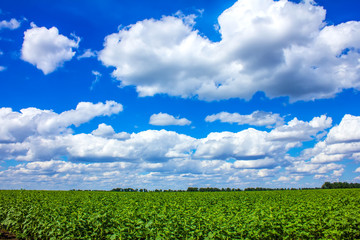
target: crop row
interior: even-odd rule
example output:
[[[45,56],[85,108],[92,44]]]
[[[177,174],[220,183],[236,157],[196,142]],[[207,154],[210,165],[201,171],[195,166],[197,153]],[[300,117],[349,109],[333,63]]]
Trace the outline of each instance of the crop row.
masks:
[[[34,239],[360,239],[360,189],[337,189],[333,190],[251,192],[157,192],[139,193],[52,191],[0,191],[0,226],[12,232],[21,238]]]

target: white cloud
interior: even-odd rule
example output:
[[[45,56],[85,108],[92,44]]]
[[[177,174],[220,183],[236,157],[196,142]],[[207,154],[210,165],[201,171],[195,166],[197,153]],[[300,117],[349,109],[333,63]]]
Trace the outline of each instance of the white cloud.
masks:
[[[102,123],[90,134],[73,134],[68,126],[81,124],[92,117],[120,112],[119,106],[114,105],[109,111],[96,111],[94,105],[86,111],[80,111],[79,106],[74,110],[64,112],[60,114],[56,114],[50,111],[44,113],[42,110],[21,110],[22,114],[14,112],[9,109],[2,109],[3,126],[0,130],[0,135],[4,144],[0,146],[0,153],[3,159],[13,159],[31,161],[52,159],[66,156],[70,159],[80,159],[91,162],[96,161],[166,162],[174,158],[187,159],[193,159],[198,161],[211,160],[218,160],[222,161],[235,160],[234,167],[243,169],[250,168],[271,168],[288,164],[293,161],[286,153],[291,149],[300,145],[304,139],[309,140],[314,133],[313,129],[302,129],[302,138],[295,138],[273,139],[272,132],[261,131],[250,128],[236,133],[227,132],[211,133],[206,137],[197,139],[189,136],[170,131],[163,130],[159,131],[151,130],[130,134],[122,132],[116,133],[112,127]],[[87,116],[92,112],[94,116]],[[303,132],[307,130],[308,136]]]
[[[275,144],[267,140],[267,132],[259,131],[251,128],[236,133],[228,132],[214,132],[209,134],[206,138],[200,139],[195,153],[194,157],[198,158],[209,159],[225,159],[232,158],[244,160],[249,159],[262,159],[268,155],[273,151],[279,150],[279,145],[275,143]]]
[[[277,181],[282,181],[287,182],[292,180],[290,177],[282,176],[280,177],[279,177]]]
[[[122,134],[109,136],[105,135],[99,136],[106,132],[105,126],[101,126],[92,134],[78,134],[76,135],[66,134],[50,137],[37,136],[29,137],[23,142],[18,144],[19,151],[10,153],[11,158],[24,161],[31,161],[40,160],[45,161],[52,158],[58,158],[62,156],[67,156],[71,160],[79,160],[91,162],[113,161],[158,162],[166,161],[172,158],[187,157],[191,148],[194,143],[194,139],[188,136],[163,130],[159,131],[151,130],[135,133],[125,136]],[[6,147],[2,151],[7,152]],[[106,133],[109,135],[109,128]],[[0,145],[0,153],[2,149]]]
[[[48,110],[41,110],[34,108],[23,109],[19,112],[14,112],[9,108],[0,108],[0,136],[2,144],[0,144],[0,156],[4,159],[13,159],[30,161],[54,159],[65,155],[70,159],[83,159],[83,161],[126,161],[165,162],[175,158],[202,160],[218,160],[225,161],[233,159],[237,162],[234,166],[238,168],[266,168],[275,167],[279,165],[288,164],[287,151],[299,145],[302,141],[311,139],[316,134],[315,130],[310,128],[298,129],[302,136],[301,138],[292,138],[274,139],[272,132],[261,131],[250,128],[236,133],[227,132],[211,133],[205,138],[196,139],[186,135],[164,130],[159,131],[151,130],[130,134],[122,132],[118,133],[109,125],[101,124],[90,134],[72,134],[71,125],[77,126],[88,121],[97,116],[108,116],[122,111],[122,105],[108,100],[105,104],[79,103],[75,110],[71,110],[58,114]],[[301,122],[306,126],[315,122],[316,118],[309,122]],[[286,134],[286,128],[281,131]],[[323,128],[316,128],[319,132]],[[288,131],[293,132],[293,128]]]
[[[121,86],[135,86],[140,96],[152,96],[159,93],[164,93],[174,96],[188,97],[197,96],[201,99],[210,100],[237,98],[250,99],[257,91],[264,91],[268,97],[289,96],[292,101],[328,98],[345,89],[350,88],[360,89],[359,76],[360,22],[353,21],[334,26],[325,26],[326,11],[320,6],[314,5],[312,1],[303,1],[297,4],[286,0],[281,1],[265,0],[241,0],[225,11],[218,18],[219,33],[221,34],[221,42],[212,42],[194,29],[194,16],[189,17],[193,20],[189,21],[183,15],[165,16],[159,20],[151,19],[140,21],[106,37],[103,50],[99,52],[99,59],[107,66],[115,67],[113,75],[121,82]]]
[[[241,115],[238,113],[233,113],[223,112],[216,114],[210,115],[205,118],[205,121],[209,122],[213,122],[217,120],[219,120],[222,122],[232,123],[236,123],[240,125],[249,124],[247,125],[260,126],[266,126],[270,127],[276,125],[282,125],[284,121],[284,120],[279,114],[275,114],[267,112],[260,111],[256,111],[249,115]]]
[[[91,88],[90,86],[90,90],[93,90],[95,85],[96,84],[101,80],[99,79],[103,76],[102,75],[100,72],[93,70],[92,73],[95,77],[95,79],[92,83]]]
[[[96,71],[93,70],[92,73],[95,77],[96,76],[101,77],[102,75],[100,72]]]
[[[75,110],[71,110],[58,114],[50,110],[43,110],[32,108],[21,109],[20,112],[15,112],[10,108],[0,108],[0,142],[19,142],[24,141],[27,137],[40,135],[45,136],[50,135],[55,136],[62,133],[71,133],[71,131],[68,127],[72,125],[78,126],[83,123],[87,122],[97,116],[108,116],[119,113],[122,109],[122,105],[113,101],[108,101],[104,104],[100,103],[95,104],[87,102],[80,102],[77,106]]]
[[[279,164],[273,159],[267,158],[264,159],[260,160],[244,160],[236,161],[234,162],[234,166],[235,168],[246,169],[260,169],[269,168],[273,168]]]
[[[226,182],[227,186],[240,187],[244,187],[248,184],[243,179],[250,181],[256,181],[260,178],[265,178],[272,177],[279,169],[266,169],[235,169],[228,166],[232,164],[216,160],[212,161],[176,160],[171,160],[166,163],[140,163],[118,162],[107,163],[107,162],[85,164],[68,162],[57,160],[50,160],[45,162],[38,161],[20,164],[0,172],[0,187],[3,188],[15,188],[20,185],[21,187],[33,188],[35,183],[37,189],[69,189],[73,188],[88,189],[94,189],[96,185],[101,189],[110,189],[114,187],[126,187],[141,188],[146,187],[151,189],[160,188],[165,189],[158,186],[164,186],[174,189],[183,189],[194,184],[198,186],[207,186],[209,183],[212,186],[221,186]],[[5,183],[6,181],[7,185],[1,183]]]
[[[343,160],[346,156],[345,154],[339,154],[327,155],[327,154],[322,152],[311,159],[311,162],[314,163],[328,163],[335,162]]]
[[[89,58],[98,56],[97,55],[97,52],[93,51],[90,49],[86,49],[83,54],[77,57],[78,60],[85,58]]]
[[[331,118],[330,120],[324,116],[320,118],[315,118],[309,122],[300,121],[296,119],[289,122],[288,125],[281,126],[276,128],[270,132],[256,130],[251,128],[235,133],[227,132],[211,133],[205,138],[199,139],[197,150],[194,155],[204,158],[221,158],[219,159],[234,158],[240,160],[263,159],[266,157],[270,157],[280,159],[284,159],[284,155],[288,150],[297,146],[303,141],[311,140],[320,132],[329,127],[331,123]],[[318,122],[321,118],[324,124],[321,125],[313,124]]]
[[[332,119],[323,115],[321,117],[317,117],[313,118],[310,122],[306,122],[299,120],[295,118],[286,125],[281,126],[275,129],[270,132],[269,136],[272,140],[287,141],[305,141],[310,140],[319,135],[318,134],[322,135],[324,130],[330,128],[332,123]]]
[[[55,27],[48,29],[44,27],[38,27],[32,23],[32,28],[25,31],[24,36],[24,41],[22,47],[21,54],[21,58],[26,61],[34,65],[39,69],[45,74],[48,74],[56,70],[56,69],[64,64],[64,62],[71,60],[75,53],[72,48],[78,48],[80,39],[77,36],[75,40],[70,39],[65,36],[60,34],[57,28]]]
[[[5,66],[1,66],[0,64],[0,72],[5,71],[7,68]],[[0,52],[0,56],[4,54],[1,50]]]
[[[21,22],[13,18],[12,19],[8,21],[4,20],[0,21],[0,30],[3,29],[7,28],[8,29],[13,30],[19,28],[21,24]]]
[[[285,182],[298,181],[302,179],[304,177],[300,175],[294,175],[292,176],[280,176],[277,180],[273,180],[273,182]]]
[[[334,127],[330,130],[326,140],[329,144],[333,143],[337,143],[352,142],[360,141],[360,117],[354,116],[347,114],[343,117],[343,118],[339,125]]]
[[[335,126],[331,128],[324,141],[319,142],[312,148],[304,150],[303,154],[306,158],[310,158],[312,163],[327,163],[336,162],[340,161],[344,159],[350,159],[359,160],[360,152],[360,132],[358,128],[360,127],[360,117],[347,114],[344,116],[339,125]]]
[[[200,86],[203,79],[200,79],[203,73],[208,74],[208,68],[212,61],[211,56],[206,52],[214,50],[211,43],[199,36],[197,32],[193,31],[191,26],[184,23],[189,21],[185,18],[175,17],[163,17],[160,21],[152,19],[142,21],[130,26],[129,30],[123,29],[118,33],[113,34],[106,37],[105,48],[99,54],[99,59],[107,66],[115,66],[114,76],[122,80],[120,84],[124,86],[131,85],[136,85],[138,93],[142,96],[151,96],[157,93],[168,93],[172,95],[188,96],[193,94],[194,86]],[[131,58],[137,59],[134,63]],[[193,82],[189,84],[190,77]]]
[[[342,168],[343,170],[344,165],[340,164],[330,163],[321,164],[317,164],[309,162],[301,161],[297,161],[299,162],[295,162],[290,166],[286,167],[286,170],[294,174],[312,174],[317,175],[322,174],[326,174],[332,171],[338,171],[335,173],[339,173],[343,171]]]
[[[314,177],[314,179],[324,179],[325,178],[326,180],[327,176],[326,175],[318,174],[317,173]]]
[[[91,132],[92,135],[106,138],[125,139],[129,139],[131,135],[125,132],[116,133],[112,127],[112,126],[102,123],[98,125],[98,128]]]
[[[97,129],[93,131],[92,132],[93,135],[97,136],[108,137],[112,137],[115,133],[114,129],[110,126],[103,123],[101,124],[99,124]]]
[[[342,168],[338,170],[334,170],[332,174],[333,177],[341,177],[342,176],[344,172],[344,168]]]
[[[191,123],[192,122],[185,118],[183,118],[175,117],[166,113],[161,113],[157,114],[153,114],[150,118],[149,124],[153,125],[161,126],[176,125],[182,126],[186,125],[190,125]]]
[[[147,184],[154,186],[166,182],[173,182],[172,188],[181,188],[181,184],[202,184],[221,185],[225,183],[239,186],[253,184],[257,185],[260,179],[276,184],[284,182],[295,183],[305,176],[312,176],[316,179],[337,179],[344,174],[344,166],[341,160],[360,152],[360,145],[356,141],[351,143],[343,139],[344,142],[327,143],[327,138],[298,157],[289,156],[289,150],[299,146],[303,141],[314,140],[318,141],[317,135],[331,125],[331,120],[325,116],[317,117],[308,122],[295,119],[285,125],[277,127],[271,131],[261,131],[250,128],[236,133],[228,132],[213,132],[203,138],[195,138],[187,135],[165,130],[150,130],[134,133],[116,132],[112,126],[102,123],[89,134],[74,134],[71,129],[72,124],[76,126],[89,121],[96,116],[109,116],[122,111],[122,106],[115,102],[109,101],[105,103],[79,103],[76,109],[57,114],[52,111],[29,108],[16,112],[9,108],[0,108],[0,156],[1,160],[29,161],[0,172],[0,182],[4,179],[12,179],[14,184],[22,182],[22,184],[31,181],[43,184],[71,184],[71,182],[88,183],[95,181],[101,185],[106,183],[135,186],[143,186]],[[328,137],[333,139],[338,128],[346,128],[346,124],[357,124],[357,121],[347,121],[358,117],[345,116],[344,121],[330,130]],[[334,150],[329,148],[339,144],[344,144]],[[350,141],[357,138],[353,136],[349,136]],[[283,134],[279,138],[278,131]]]
[[[84,189],[94,189],[94,183],[90,181],[99,180],[96,182],[104,181],[102,188],[110,189],[114,186],[109,186],[109,184],[118,184],[122,181],[126,182],[132,178],[134,179],[134,172],[137,170],[129,163],[118,162],[116,163],[94,163],[90,164],[74,163],[57,160],[51,160],[44,162],[37,161],[18,165],[10,168],[4,171],[0,172],[0,182],[9,182],[9,186],[1,185],[1,188],[7,188],[10,186],[17,189],[16,185],[20,184],[22,186],[30,185],[30,189],[34,188],[33,184],[35,183],[37,189],[70,189],[74,187]]]

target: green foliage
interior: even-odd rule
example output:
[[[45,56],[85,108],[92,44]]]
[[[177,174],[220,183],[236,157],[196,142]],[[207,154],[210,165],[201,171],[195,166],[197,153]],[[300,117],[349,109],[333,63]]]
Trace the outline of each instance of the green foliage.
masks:
[[[0,191],[0,226],[16,234],[19,238],[36,239],[190,239],[360,239],[360,189],[337,189],[335,190],[287,191],[199,192],[111,192],[66,191]]]
[[[325,182],[322,186],[321,188],[324,189],[333,189],[350,188],[360,188],[360,183],[355,183],[339,182],[335,182],[331,183],[329,182]]]

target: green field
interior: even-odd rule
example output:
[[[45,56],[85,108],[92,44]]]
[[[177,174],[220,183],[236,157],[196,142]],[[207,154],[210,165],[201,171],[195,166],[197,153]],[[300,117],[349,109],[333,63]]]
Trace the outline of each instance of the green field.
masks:
[[[0,222],[2,228],[14,233],[20,238],[35,239],[360,239],[360,189],[333,189],[329,190],[298,190],[254,192],[150,192],[142,193],[63,191],[40,191],[6,190],[0,191]]]

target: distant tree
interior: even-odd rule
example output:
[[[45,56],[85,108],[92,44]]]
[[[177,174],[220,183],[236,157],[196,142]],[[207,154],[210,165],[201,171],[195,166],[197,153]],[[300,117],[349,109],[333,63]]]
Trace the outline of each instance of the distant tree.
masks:
[[[190,192],[196,192],[200,190],[196,187],[188,187],[187,191]]]
[[[335,182],[331,183],[329,182],[325,182],[322,186],[321,188],[324,189],[331,189],[348,188],[360,188],[360,183],[355,183],[339,182]]]

